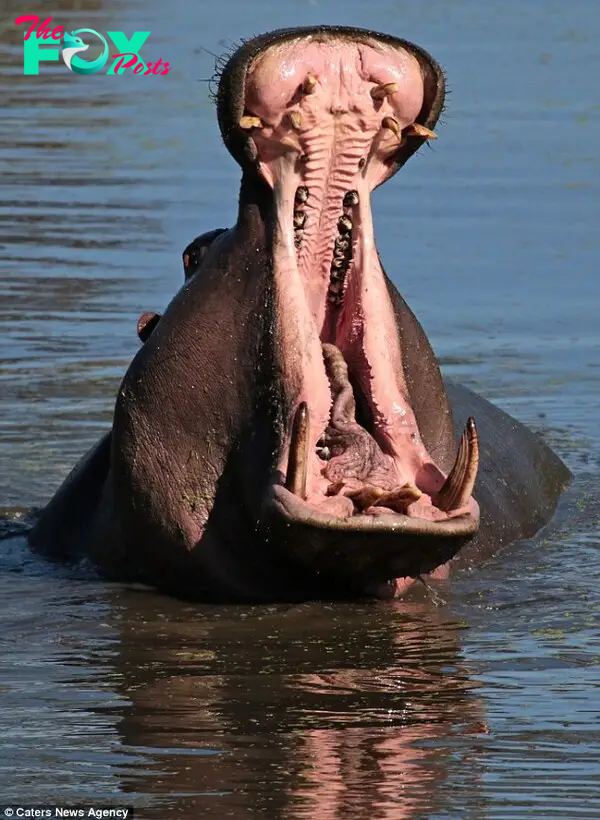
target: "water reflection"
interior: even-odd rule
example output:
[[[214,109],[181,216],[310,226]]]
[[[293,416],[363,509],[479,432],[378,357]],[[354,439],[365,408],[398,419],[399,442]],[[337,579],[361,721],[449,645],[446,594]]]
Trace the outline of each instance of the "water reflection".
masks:
[[[158,611],[154,600],[130,597],[127,609],[117,602],[120,639],[117,665],[123,694],[131,701],[118,727],[126,746],[149,753],[150,776],[125,778],[126,788],[159,796],[178,795],[178,811],[242,817],[261,810],[280,817],[354,817],[409,818],[444,809],[448,779],[474,790],[479,780],[477,756],[463,754],[461,738],[486,731],[484,707],[459,650],[462,625],[427,603],[373,606],[315,605],[291,608],[196,609],[163,602]]]

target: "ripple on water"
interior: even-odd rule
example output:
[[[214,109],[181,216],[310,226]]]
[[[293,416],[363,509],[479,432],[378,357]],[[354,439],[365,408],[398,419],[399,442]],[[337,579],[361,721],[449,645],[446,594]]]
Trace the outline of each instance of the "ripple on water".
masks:
[[[600,534],[598,393],[600,388],[598,242],[598,109],[594,62],[600,16],[587,0],[520,5],[405,1],[402,6],[346,0],[343,21],[364,26],[382,25],[431,49],[447,68],[453,92],[437,148],[412,160],[400,178],[375,194],[375,223],[383,261],[427,330],[448,376],[460,379],[533,427],[566,459],[576,477],[556,526],[471,573],[465,572],[433,601],[258,607],[198,607],[99,580],[91,567],[50,565],[28,551],[23,537],[0,540],[0,697],[0,793],[6,801],[130,803],[145,817],[425,818],[598,818]],[[163,309],[183,280],[180,253],[193,236],[234,220],[239,172],[220,144],[206,82],[214,67],[204,48],[220,52],[234,39],[268,27],[340,21],[338,4],[207,4],[55,0],[53,15],[71,28],[151,30],[146,55],[171,59],[174,69],[167,78],[83,78],[48,63],[38,77],[24,77],[16,26],[5,24],[0,45],[0,164],[3,184],[0,193],[0,507],[11,515],[44,502],[81,453],[107,428],[122,371],[139,345],[134,327],[140,312]],[[8,0],[8,21],[25,11],[16,0]]]

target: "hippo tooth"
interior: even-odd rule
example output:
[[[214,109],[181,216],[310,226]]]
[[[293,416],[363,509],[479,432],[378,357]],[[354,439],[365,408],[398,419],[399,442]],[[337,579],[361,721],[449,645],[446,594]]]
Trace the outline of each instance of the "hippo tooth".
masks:
[[[440,510],[451,511],[465,506],[471,496],[476,479],[479,462],[479,450],[478,437],[474,419],[470,417],[467,421],[465,429],[462,435],[456,460],[454,465],[445,482],[437,496],[436,504]]]
[[[342,233],[348,233],[352,230],[353,224],[351,219],[348,216],[344,215],[339,218],[338,224],[338,230]]]
[[[300,132],[302,125],[302,119],[301,114],[297,111],[292,111],[287,114],[288,121],[293,129]]]
[[[378,85],[371,89],[370,93],[372,98],[375,100],[381,100],[388,96],[393,94],[398,91],[398,85],[394,82],[390,82]]]
[[[302,204],[306,203],[309,196],[309,192],[307,186],[299,186],[296,191],[295,198],[296,202]]]
[[[377,487],[366,483],[362,488],[344,494],[351,499],[358,510],[362,511],[376,504],[387,492],[380,487]]]
[[[357,190],[351,190],[346,193],[344,197],[343,202],[344,207],[352,207],[357,205],[359,201],[359,196]]]
[[[314,93],[317,83],[317,79],[313,75],[309,73],[306,77],[302,85],[302,90],[304,94],[309,95]]]
[[[298,406],[293,421],[286,479],[285,485],[286,489],[305,500],[306,492],[309,440],[310,431],[308,406],[306,402],[301,402]]]
[[[429,139],[433,140],[437,139],[437,135],[433,131],[426,127],[422,125],[417,123],[413,123],[405,128],[403,132],[404,136],[417,136],[429,140]]]
[[[382,121],[382,127],[389,130],[393,132],[396,137],[400,137],[401,131],[400,125],[396,119],[392,117],[385,117]]]
[[[248,130],[256,128],[262,128],[263,124],[260,118],[255,116],[245,115],[241,117],[239,123],[240,127],[245,130]]]
[[[293,224],[296,229],[300,229],[304,227],[306,220],[306,213],[302,211],[295,211],[293,217]]]
[[[402,486],[400,486],[391,491],[385,493],[374,506],[385,506],[400,512],[405,513],[409,505],[415,502],[422,496],[422,492],[412,483],[407,483]]]

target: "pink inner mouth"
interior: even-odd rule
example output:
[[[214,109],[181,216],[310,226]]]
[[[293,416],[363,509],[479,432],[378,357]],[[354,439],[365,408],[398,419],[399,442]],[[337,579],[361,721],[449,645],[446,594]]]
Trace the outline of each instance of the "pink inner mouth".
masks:
[[[257,148],[260,173],[275,192],[276,220],[273,245],[277,299],[278,333],[284,382],[295,397],[294,410],[306,403],[306,422],[302,434],[294,436],[292,415],[278,468],[280,484],[300,455],[305,473],[295,490],[311,509],[340,518],[364,515],[407,516],[436,522],[467,513],[479,514],[463,476],[468,467],[463,466],[454,486],[441,492],[452,497],[453,505],[437,500],[447,477],[433,462],[423,444],[405,384],[395,316],[375,245],[369,194],[391,174],[391,160],[410,134],[424,102],[424,86],[419,62],[408,51],[367,38],[361,42],[315,35],[277,44],[263,51],[251,64],[246,79],[246,108],[240,126],[248,131]],[[472,467],[472,452],[466,448],[464,457]]]

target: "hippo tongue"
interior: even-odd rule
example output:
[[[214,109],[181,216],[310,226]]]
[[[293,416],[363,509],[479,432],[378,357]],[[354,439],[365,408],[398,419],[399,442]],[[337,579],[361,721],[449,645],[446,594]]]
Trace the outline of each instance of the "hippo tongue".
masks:
[[[327,343],[322,346],[326,372],[329,379],[332,399],[330,421],[317,444],[317,455],[327,463],[321,473],[329,483],[326,494],[333,501],[332,496],[345,496],[346,507],[333,506],[349,515],[353,510],[360,513],[376,507],[379,513],[398,511],[405,512],[423,493],[411,483],[401,484],[393,458],[383,452],[374,437],[356,419],[356,402],[346,362],[340,350],[334,345]],[[332,506],[326,501],[325,506]]]
[[[356,421],[356,403],[353,389],[348,376],[348,367],[340,350],[333,344],[322,344],[326,371],[330,384],[332,399],[330,422],[318,444],[320,452],[331,458],[321,473],[333,483],[343,482],[347,490],[359,490],[366,484],[391,490],[397,486],[399,481],[392,457],[385,455],[372,435]]]

